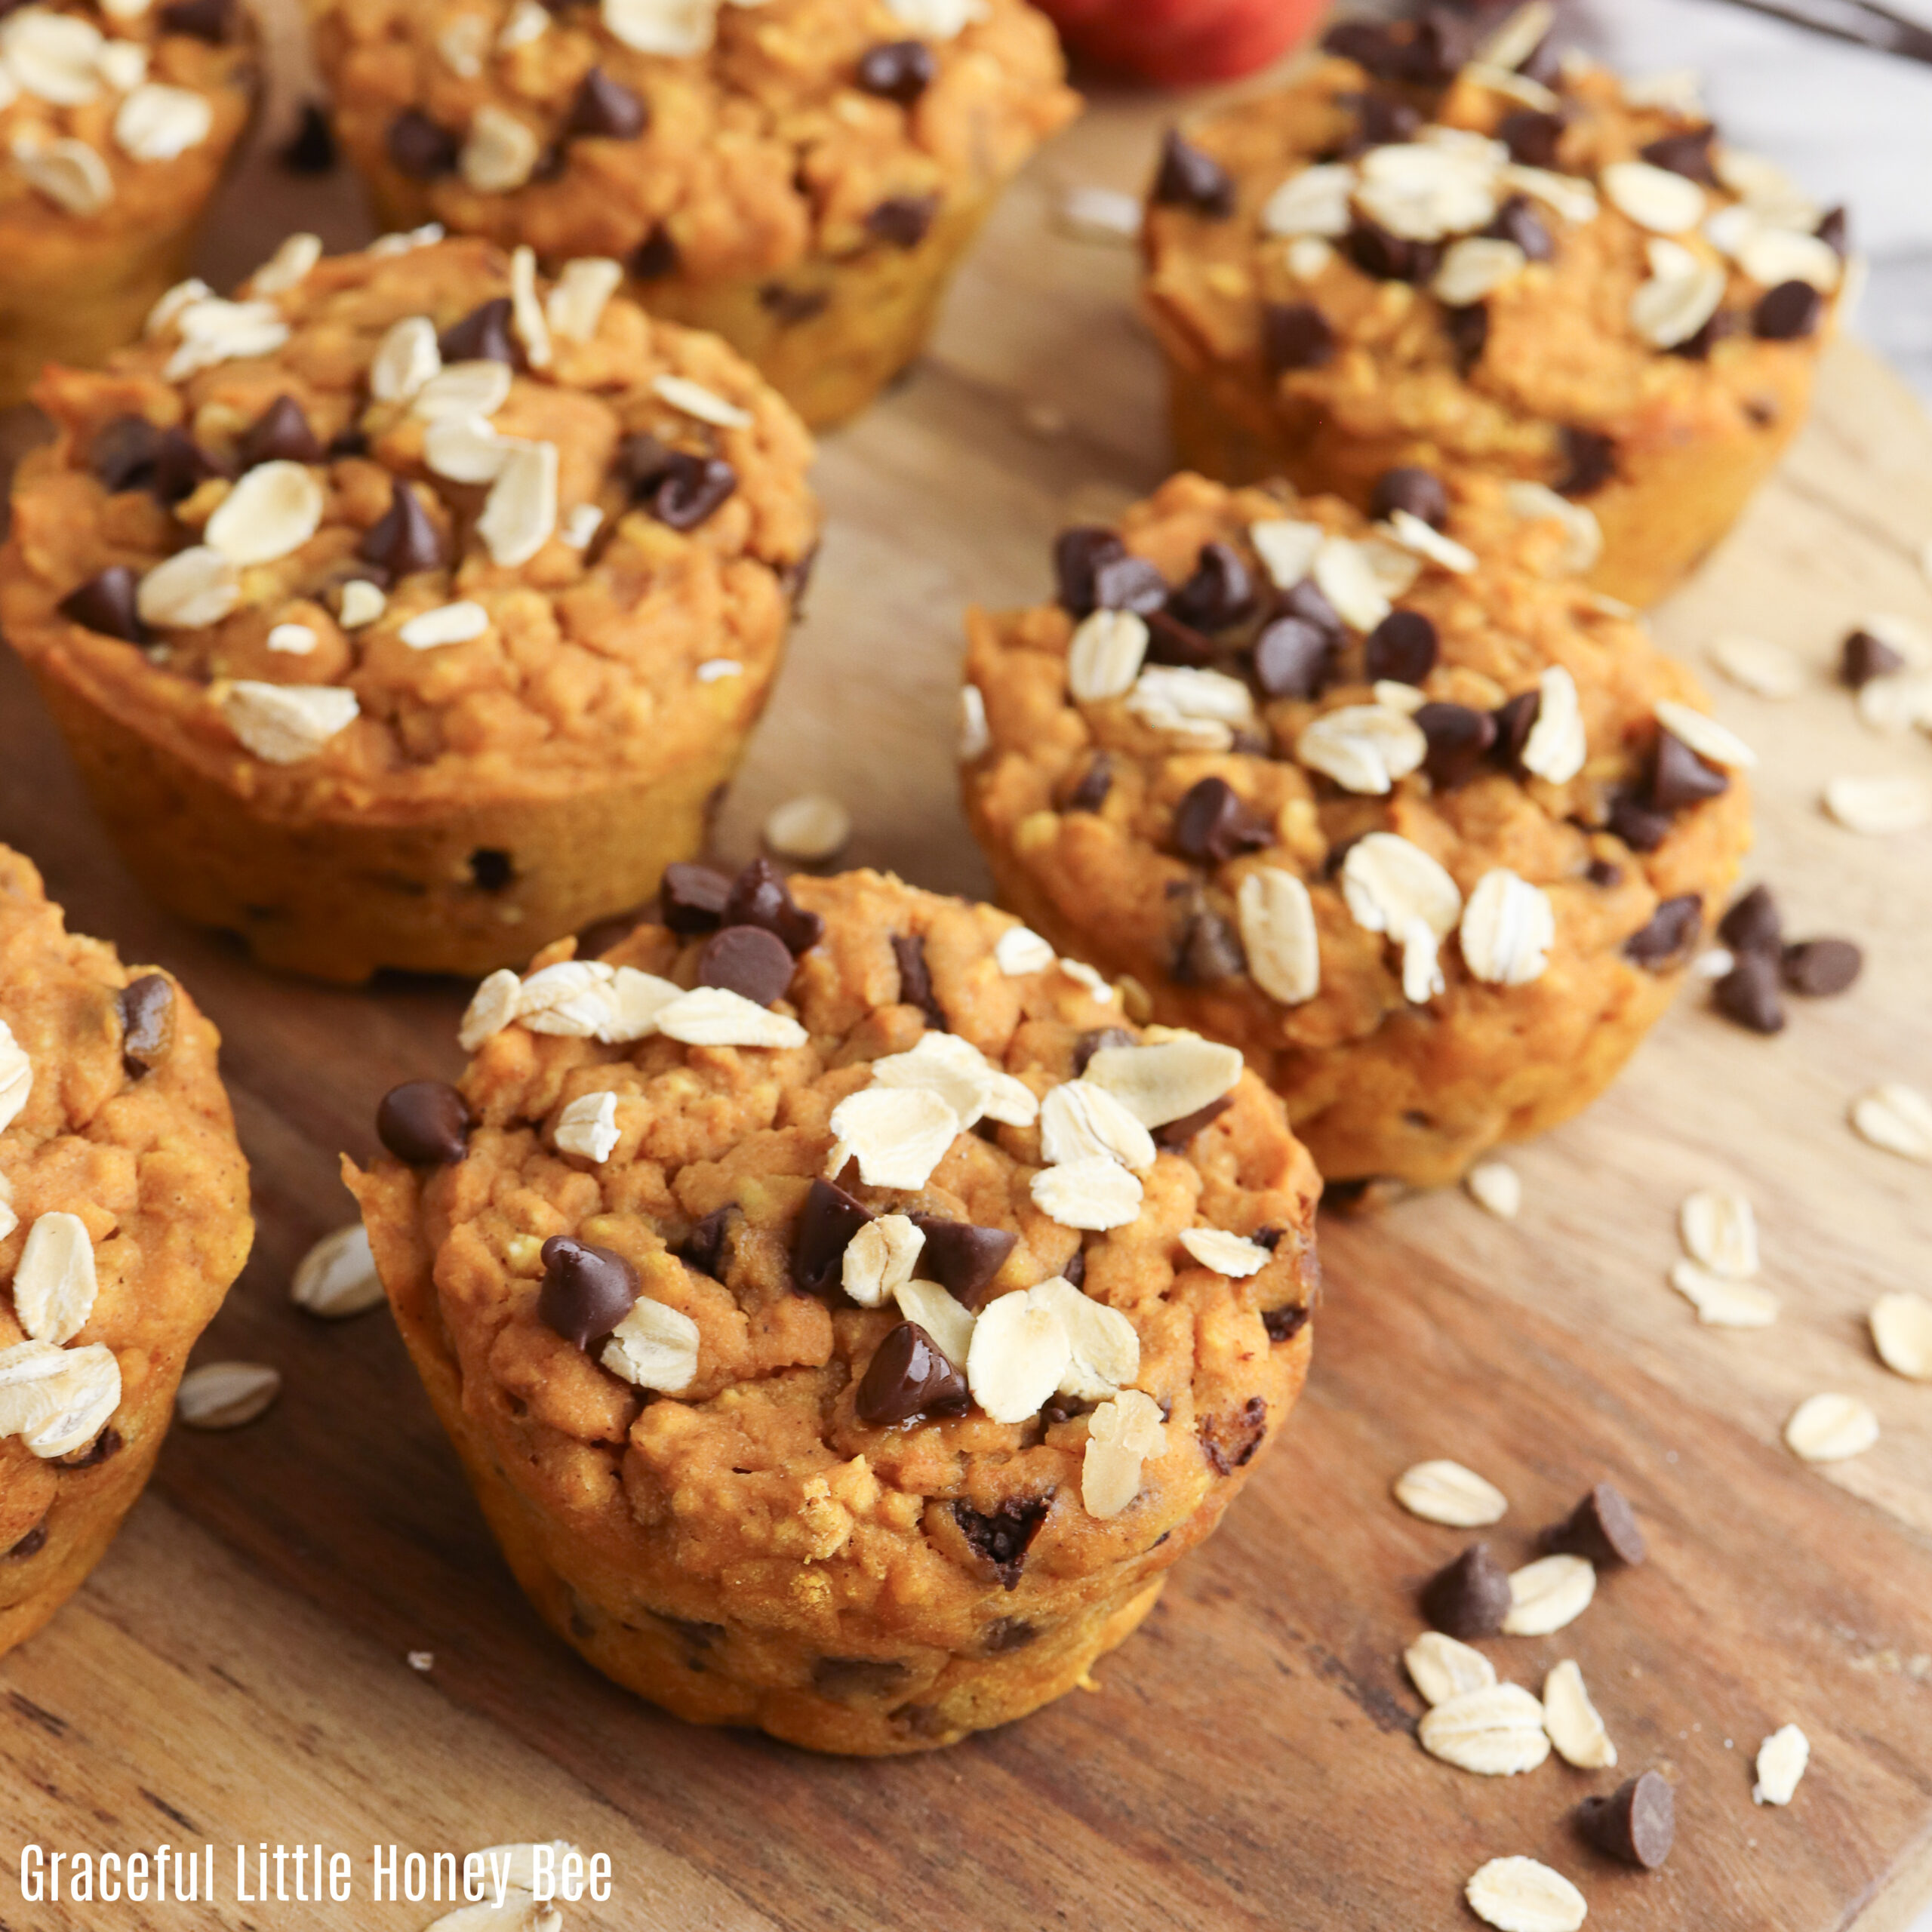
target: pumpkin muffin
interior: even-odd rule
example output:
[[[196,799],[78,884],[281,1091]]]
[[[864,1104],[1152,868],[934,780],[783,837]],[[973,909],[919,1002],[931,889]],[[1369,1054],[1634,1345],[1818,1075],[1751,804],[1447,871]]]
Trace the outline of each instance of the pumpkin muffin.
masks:
[[[749,358],[813,426],[831,424],[861,409],[923,346],[948,278],[1011,176],[1077,109],[1051,26],[1020,0],[309,0],[318,57],[334,96],[335,126],[385,222],[402,227],[433,218],[454,230],[534,247],[546,269],[586,254],[621,260],[634,295],[654,313],[717,332]]]
[[[21,466],[0,574],[0,623],[35,675],[131,869],[159,899],[191,920],[236,931],[265,964],[347,982],[384,967],[478,973],[649,897],[666,863],[691,856],[765,699],[817,533],[808,438],[789,407],[716,339],[651,318],[621,294],[617,263],[581,260],[547,282],[527,251],[405,235],[330,260],[298,235],[231,301],[178,290],[105,374],[51,369],[35,392],[59,434]]]
[[[411,1081],[384,1099],[377,1124],[387,1152],[365,1171],[345,1163],[405,1341],[515,1575],[552,1629],[611,1678],[691,1721],[749,1725],[816,1750],[875,1755],[922,1750],[1022,1715],[1070,1688],[1152,1607],[1168,1569],[1212,1529],[1296,1398],[1307,1366],[1317,1178],[1276,1100],[1225,1046],[1126,1023],[1114,989],[1004,915],[868,872],[786,882],[764,861],[732,880],[692,866],[673,869],[661,915],[592,961],[566,940],[481,986],[462,1030],[473,1058],[459,1087]]]
[[[1657,651],[1625,611],[1567,574],[1580,534],[1574,509],[1546,490],[1405,468],[1377,479],[1383,521],[1278,485],[1234,490],[1183,474],[1109,528],[1069,530],[1056,544],[1057,601],[1026,611],[970,614],[964,789],[968,814],[1005,903],[1051,943],[1122,977],[1136,1012],[1231,1043],[1275,1090],[1328,1181],[1449,1182],[1497,1142],[1527,1137],[1574,1113],[1603,1089],[1666,1005],[1749,841],[1746,746],[1709,716],[1690,673]]]
[[[85,1579],[146,1481],[166,1431],[186,1358],[245,1260],[252,1238],[246,1172],[216,1064],[217,1035],[181,987],[160,971],[124,967],[109,945],[68,933],[30,863],[0,846],[0,1275],[8,1284],[0,1300],[0,1654],[38,1630]]]
[[[105,0],[105,4],[39,4],[11,8],[0,20],[0,408],[22,402],[47,361],[94,365],[137,335],[154,302],[183,275],[202,217],[251,115],[257,82],[254,23],[238,0]]]
[[[1551,487],[1594,512],[1602,544],[1589,574],[1595,587],[1643,607],[1675,585],[1727,531],[1803,421],[1819,357],[1846,303],[1845,217],[1818,209],[1768,163],[1727,147],[1684,85],[1625,85],[1604,68],[1549,51],[1550,8],[1529,7],[1478,49],[1444,8],[1414,26],[1341,25],[1285,88],[1208,115],[1170,137],[1145,223],[1146,306],[1169,365],[1174,432],[1180,464],[1234,484],[1275,476],[1369,507],[1376,479],[1395,466],[1463,468]]]

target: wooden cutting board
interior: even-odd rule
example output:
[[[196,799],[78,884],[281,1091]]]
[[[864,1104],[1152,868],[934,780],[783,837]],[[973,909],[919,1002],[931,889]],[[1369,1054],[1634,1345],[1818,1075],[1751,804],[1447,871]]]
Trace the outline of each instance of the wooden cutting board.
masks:
[[[0,1836],[73,1850],[212,1841],[226,1901],[236,1844],[316,1842],[355,1857],[355,1906],[26,1907],[0,1868],[0,1925],[417,1927],[432,1909],[368,1903],[371,1847],[434,1852],[559,1834],[615,1860],[616,1900],[568,1912],[570,1925],[682,1932],[1016,1932],[1034,1927],[1389,1932],[1467,1923],[1460,1886],[1491,1856],[1532,1854],[1583,1885],[1594,1928],[1897,1927],[1932,1894],[1932,1389],[1889,1376],[1872,1355],[1863,1314],[1884,1289],[1926,1287],[1932,1176],[1853,1137],[1846,1103],[1884,1078],[1932,1086],[1927,903],[1932,832],[1861,841],[1820,816],[1821,783],[1851,769],[1932,769],[1932,746],[1872,737],[1829,677],[1837,638],[1873,606],[1932,619],[1916,549],[1932,529],[1932,435],[1900,383],[1854,346],[1828,360],[1817,416],[1783,475],[1657,629],[1689,657],[1727,628],[1787,644],[1814,669],[1807,693],[1783,705],[1720,689],[1720,709],[1764,754],[1758,860],[1798,930],[1855,934],[1871,963],[1850,997],[1798,1008],[1775,1041],[1737,1032],[1690,994],[1591,1115],[1517,1155],[1526,1203],[1509,1226],[1451,1192],[1324,1229],[1329,1288],[1303,1407],[1225,1527],[1088,1694],[935,1757],[874,1764],[816,1759],[754,1737],[688,1730],[605,1684],[543,1632],[497,1557],[384,1315],[325,1327],[288,1305],[290,1270],[310,1241],[349,1217],[337,1152],[366,1152],[375,1099],[400,1077],[454,1072],[460,986],[398,982],[355,994],[275,980],[154,911],[106,846],[18,667],[0,663],[0,836],[34,855],[76,925],[180,971],[219,1023],[260,1220],[254,1257],[200,1355],[273,1362],[287,1377],[279,1406],[245,1433],[171,1439],[153,1489],[90,1585],[45,1633],[0,1664]],[[1143,98],[1101,103],[1015,189],[953,300],[934,352],[896,395],[826,445],[820,473],[831,525],[809,617],[721,832],[721,856],[743,860],[771,804],[808,787],[842,796],[858,821],[851,857],[964,893],[986,885],[955,806],[952,749],[961,607],[1039,596],[1054,529],[1114,509],[1162,474],[1161,409],[1153,351],[1131,311],[1132,255],[1057,234],[1050,211],[1066,183],[1139,184],[1166,105]],[[1623,1755],[1618,1772],[1482,1780],[1426,1757],[1398,1656],[1418,1628],[1414,1589],[1466,1540],[1398,1512],[1391,1478],[1426,1455],[1464,1460],[1512,1498],[1495,1541],[1509,1561],[1593,1479],[1611,1476],[1635,1500],[1654,1552],[1558,1638],[1490,1644],[1503,1674],[1534,1686],[1558,1657],[1578,1658]],[[1703,1330],[1666,1283],[1679,1197],[1702,1184],[1740,1186],[1756,1201],[1781,1321],[1754,1334]],[[294,183],[258,162],[231,193],[208,268],[223,286],[296,226],[349,245],[366,232],[346,182]],[[1678,1782],[1679,1849],[1660,1875],[1624,1873],[1580,1844],[1568,1821],[1580,1798],[1653,1764]],[[1856,1462],[1808,1468],[1779,1441],[1792,1406],[1827,1387],[1868,1400],[1884,1432]],[[1786,1721],[1809,1733],[1812,1768],[1788,1810],[1752,1805],[1751,1755]]]

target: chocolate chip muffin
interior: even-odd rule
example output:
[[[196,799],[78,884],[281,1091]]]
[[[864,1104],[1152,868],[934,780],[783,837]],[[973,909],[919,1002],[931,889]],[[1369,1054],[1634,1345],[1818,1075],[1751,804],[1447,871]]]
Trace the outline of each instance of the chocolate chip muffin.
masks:
[[[1836,326],[1846,282],[1844,213],[1820,211],[1767,163],[1727,147],[1684,88],[1625,86],[1604,68],[1549,51],[1547,7],[1528,7],[1478,47],[1447,8],[1430,8],[1420,25],[1341,24],[1287,88],[1209,115],[1169,137],[1145,223],[1146,306],[1169,364],[1174,438],[1181,464],[1235,484],[1277,475],[1369,508],[1377,478],[1395,466],[1465,467],[1557,491],[1594,518],[1601,548],[1587,567],[1595,587],[1641,606],[1669,590],[1727,529],[1803,420],[1820,351]]]
[[[681,866],[668,877],[661,917],[592,960],[566,941],[480,986],[462,1030],[474,1057],[459,1088],[414,1081],[386,1097],[377,1122],[386,1154],[365,1172],[346,1164],[403,1335],[513,1570],[546,1621],[606,1675],[690,1721],[754,1726],[813,1749],[872,1755],[921,1750],[1021,1715],[1069,1689],[1147,1614],[1170,1566],[1211,1530],[1295,1398],[1308,1361],[1316,1176],[1275,1098],[1224,1045],[1127,1023],[1114,990],[1006,916],[869,872],[786,882],[762,861],[735,879]]]
[[[245,1262],[252,1237],[246,1171],[216,1066],[217,1035],[182,989],[163,972],[124,967],[109,945],[68,933],[28,860],[0,846],[0,1275],[9,1284],[0,1298],[0,1654],[33,1634],[83,1582],[146,1481],[168,1426],[186,1357]]]
[[[37,2],[6,10],[0,29],[0,408],[22,401],[46,361],[94,365],[136,335],[155,301],[182,276],[204,213],[251,115],[257,82],[254,24],[238,0],[124,0],[48,5]]]
[[[334,97],[334,124],[384,220],[401,227],[434,218],[454,230],[534,247],[546,269],[583,255],[622,262],[632,293],[655,313],[722,334],[816,426],[860,410],[923,346],[948,277],[1012,174],[1077,110],[1051,27],[1023,0],[309,0],[318,56]]]
[[[51,369],[36,392],[59,433],[21,466],[0,574],[0,623],[36,678],[131,869],[157,897],[191,920],[236,931],[264,963],[334,980],[359,980],[380,966],[478,973],[648,897],[667,862],[690,857],[765,699],[817,534],[809,438],[787,405],[717,340],[649,318],[622,293],[617,263],[580,260],[548,282],[524,250],[405,236],[327,260],[299,237],[230,302],[188,285],[161,305],[144,340],[100,374]]]
[[[1112,528],[1068,530],[1057,543],[1057,598],[1030,611],[970,615],[964,800],[1004,903],[1053,944],[1125,978],[1133,1012],[1231,1043],[1278,1092],[1328,1181],[1447,1182],[1498,1141],[1527,1137],[1574,1112],[1601,1091],[1667,1004],[1700,934],[1722,903],[1749,838],[1746,746],[1707,715],[1690,675],[1657,651],[1622,608],[1582,586],[1564,568],[1577,533],[1560,497],[1541,516],[1518,517],[1509,486],[1470,473],[1448,481],[1411,467],[1377,479],[1378,522],[1331,498],[1300,499],[1284,484],[1232,491],[1191,475],[1175,478]]]

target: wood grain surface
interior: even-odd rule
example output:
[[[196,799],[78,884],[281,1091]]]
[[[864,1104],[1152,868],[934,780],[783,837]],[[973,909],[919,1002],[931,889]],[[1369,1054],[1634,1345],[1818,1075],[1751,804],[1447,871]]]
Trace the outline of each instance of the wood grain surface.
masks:
[[[349,1217],[336,1155],[368,1151],[374,1100],[399,1077],[454,1070],[461,986],[395,981],[355,994],[275,980],[153,909],[105,845],[18,666],[0,662],[0,837],[33,855],[75,924],[180,972],[216,1020],[257,1192],[256,1254],[199,1355],[272,1361],[287,1377],[279,1405],[242,1434],[171,1438],[152,1491],[90,1585],[47,1632],[0,1664],[0,1846],[318,1841],[356,1860],[355,1906],[26,1907],[0,1868],[0,1927],[416,1927],[432,1909],[365,1903],[371,1844],[433,1851],[559,1834],[615,1859],[617,1897],[567,1924],[663,1932],[1021,1932],[1021,1927],[1391,1932],[1470,1924],[1460,1888],[1484,1859],[1527,1852],[1571,1874],[1611,1931],[1900,1926],[1932,1892],[1932,1389],[1887,1374],[1862,1326],[1877,1293],[1926,1286],[1932,1179],[1851,1136],[1846,1104],[1880,1078],[1932,1084],[1927,833],[1861,841],[1822,817],[1817,792],[1839,771],[1932,768],[1932,747],[1869,734],[1829,675],[1838,637],[1872,607],[1932,619],[1915,552],[1932,526],[1932,436],[1901,386],[1853,346],[1828,360],[1817,415],[1784,473],[1656,629],[1691,658],[1721,629],[1752,630],[1797,651],[1814,672],[1803,697],[1777,705],[1721,688],[1719,709],[1762,753],[1758,854],[1797,931],[1857,936],[1870,965],[1850,996],[1798,1008],[1779,1039],[1740,1033],[1687,995],[1611,1096],[1584,1119],[1516,1155],[1526,1204],[1507,1226],[1450,1192],[1324,1228],[1329,1288],[1304,1404],[1226,1526],[1088,1694],[935,1757],[876,1764],[815,1759],[753,1737],[688,1730],[605,1684],[542,1631],[497,1557],[383,1313],[328,1327],[289,1306],[290,1270],[309,1242]],[[1049,211],[1067,183],[1138,186],[1164,105],[1104,100],[1015,189],[954,297],[934,352],[894,397],[824,448],[829,533],[808,620],[719,834],[722,857],[748,857],[768,808],[808,787],[843,797],[859,825],[850,857],[946,890],[985,887],[956,808],[951,748],[961,606],[1040,595],[1054,528],[1116,507],[1162,474],[1161,408],[1152,348],[1131,313],[1132,256],[1057,234]],[[1612,1477],[1635,1501],[1654,1552],[1557,1638],[1491,1644],[1502,1673],[1534,1687],[1558,1657],[1577,1658],[1622,1753],[1618,1771],[1483,1780],[1426,1757],[1401,1663],[1418,1583],[1466,1539],[1401,1514],[1389,1481],[1425,1455],[1454,1455],[1498,1481],[1513,1504],[1492,1540],[1512,1564],[1590,1481]],[[1780,1322],[1751,1334],[1703,1329],[1665,1283],[1680,1196],[1703,1184],[1737,1185],[1756,1201]],[[296,226],[345,245],[366,232],[347,183],[291,183],[258,159],[235,184],[210,246],[210,278],[225,285]],[[1679,1847],[1659,1875],[1621,1872],[1574,1837],[1577,1800],[1652,1764],[1678,1783]],[[1884,1434],[1853,1463],[1807,1468],[1778,1438],[1796,1401],[1829,1387],[1869,1401]],[[1812,1767],[1789,1809],[1752,1805],[1751,1755],[1786,1721],[1810,1736]]]

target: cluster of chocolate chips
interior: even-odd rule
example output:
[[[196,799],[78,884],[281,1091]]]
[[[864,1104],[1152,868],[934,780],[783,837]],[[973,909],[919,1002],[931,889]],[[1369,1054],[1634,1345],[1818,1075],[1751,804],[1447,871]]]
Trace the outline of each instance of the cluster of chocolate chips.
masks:
[[[1783,936],[1781,915],[1769,887],[1760,883],[1737,900],[1718,924],[1718,938],[1732,955],[1733,964],[1713,988],[1718,1011],[1749,1030],[1767,1035],[1780,1032],[1786,1023],[1782,995],[1786,990],[1807,997],[1830,996],[1847,991],[1862,971],[1863,953],[1853,941],[1828,937],[1787,943]]]
[[[735,492],[738,480],[734,467],[724,458],[672,448],[648,432],[628,434],[619,445],[616,469],[632,500],[672,529],[686,532],[702,525]]]
[[[668,866],[660,887],[658,912],[663,924],[683,938],[706,937],[696,967],[696,986],[723,988],[764,1007],[785,996],[798,957],[817,943],[824,931],[823,918],[798,906],[782,874],[768,860],[754,860],[734,878],[701,864],[682,863]]]

